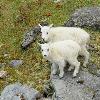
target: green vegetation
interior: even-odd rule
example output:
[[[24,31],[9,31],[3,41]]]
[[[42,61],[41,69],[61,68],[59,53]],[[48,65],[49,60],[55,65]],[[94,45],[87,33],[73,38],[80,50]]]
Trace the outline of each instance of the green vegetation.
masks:
[[[23,38],[24,33],[32,27],[36,25],[40,22],[45,19],[50,23],[52,23],[57,26],[60,25],[62,25],[70,16],[75,10],[75,9],[80,8],[86,6],[96,6],[100,5],[100,0],[63,0],[65,1],[58,4],[56,4],[52,2],[54,0],[0,0],[0,63],[6,63],[6,67],[4,67],[0,68],[0,70],[5,70],[9,73],[8,77],[4,79],[0,79],[0,90],[1,92],[3,88],[9,84],[17,82],[20,82],[24,84],[24,83],[30,85],[39,90],[42,91],[43,87],[43,85],[49,77],[50,73],[50,67],[48,63],[43,59],[39,50],[37,43],[33,43],[30,48],[29,47],[27,51],[22,51],[20,47],[21,42]],[[91,35],[91,42],[93,46],[94,46],[96,50],[100,50],[100,32],[95,31],[87,30]],[[92,63],[96,64],[96,68],[100,68],[100,53],[96,51],[92,51],[94,52],[91,52],[91,59]],[[18,68],[12,68],[9,64],[10,61],[14,59],[21,59],[25,62]],[[4,56],[4,54],[8,54],[8,56]]]

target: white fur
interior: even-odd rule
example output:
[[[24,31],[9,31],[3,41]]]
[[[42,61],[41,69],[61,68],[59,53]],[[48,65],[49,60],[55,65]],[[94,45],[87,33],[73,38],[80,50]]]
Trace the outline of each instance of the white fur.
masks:
[[[52,25],[48,26],[40,26],[42,34],[41,37],[42,35],[42,39],[44,39],[44,41],[48,42],[52,42],[50,43],[58,41],[69,40],[69,39],[72,40],[76,41],[81,47],[81,50],[80,55],[83,55],[85,58],[84,64],[83,64],[85,67],[88,62],[89,57],[89,53],[86,48],[88,41],[89,43],[90,38],[89,34],[84,30],[80,28],[74,27],[52,27]]]
[[[66,40],[57,42],[51,43],[49,43],[41,44],[41,48],[43,57],[48,60],[52,63],[52,69],[53,69],[52,73],[55,74],[56,74],[57,68],[58,65],[60,72],[59,76],[61,77],[59,78],[62,78],[64,74],[64,68],[66,64],[66,61],[70,63],[68,64],[72,65],[68,68],[70,69],[71,68],[72,70],[72,67],[75,67],[74,74],[73,72],[73,77],[75,77],[79,71],[80,61],[79,63],[77,59],[78,55],[78,54],[81,49],[78,43],[72,40]]]

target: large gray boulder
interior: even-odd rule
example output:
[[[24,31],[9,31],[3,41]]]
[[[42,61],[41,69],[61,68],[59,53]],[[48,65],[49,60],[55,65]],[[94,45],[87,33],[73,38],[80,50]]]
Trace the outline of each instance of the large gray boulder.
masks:
[[[86,69],[85,71],[80,71],[79,75],[75,78],[72,78],[72,72],[68,72],[66,73],[64,78],[62,79],[58,79],[60,78],[56,75],[51,75],[51,82],[55,91],[53,95],[53,100],[100,100],[100,77],[98,77],[89,73]]]
[[[39,26],[35,26],[37,27],[34,27],[25,33],[23,39],[21,43],[21,47],[22,49],[26,49],[34,40],[35,42],[36,37],[41,31]],[[41,22],[40,24],[43,26],[47,26],[49,24],[46,22]]]
[[[99,29],[100,31],[100,7],[83,7],[85,8],[78,9],[73,13],[69,19],[69,20],[64,23],[64,26],[72,26],[75,27],[73,26],[86,27],[90,27],[94,29]]]
[[[21,47],[22,49],[26,49],[35,39],[37,35],[37,33],[41,32],[40,31],[40,27],[36,26],[38,27],[33,27],[31,30],[27,31],[24,35],[23,42],[22,40]]]
[[[27,85],[23,85],[19,83],[15,83],[17,84],[12,84],[5,87],[2,93],[1,92],[0,100],[38,100],[36,99],[41,97],[41,95],[38,91],[33,88],[28,87]]]

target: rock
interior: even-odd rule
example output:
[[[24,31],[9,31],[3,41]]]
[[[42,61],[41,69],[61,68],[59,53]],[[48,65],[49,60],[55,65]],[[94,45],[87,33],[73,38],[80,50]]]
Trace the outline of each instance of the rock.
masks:
[[[97,68],[96,64],[94,64],[90,59],[88,66],[88,71],[94,75],[97,75]]]
[[[23,64],[23,61],[21,60],[12,60],[10,63],[10,65],[14,67],[18,67],[18,66]]]
[[[34,40],[35,42],[35,39],[38,33],[39,34],[41,31],[39,26],[35,26],[37,27],[34,27],[30,30],[25,33],[23,40],[21,44],[21,48],[24,49],[26,49]],[[41,22],[40,24],[43,26],[47,26],[49,24],[46,22]]]
[[[84,8],[78,9],[73,13],[68,21],[64,23],[64,26],[68,26],[68,27],[72,26],[72,27],[76,26],[83,27],[90,27],[94,29],[99,29],[100,31],[100,7],[82,7]]]
[[[53,99],[56,100],[67,100],[66,96],[69,94],[66,95],[66,88],[65,81],[64,81],[60,79],[56,76],[56,78],[53,78],[52,76],[52,81],[51,79],[55,92],[53,96]]]
[[[99,100],[100,98],[100,91],[98,92],[94,95],[94,100]]]
[[[97,76],[100,77],[100,69],[98,70],[97,71]]]
[[[55,91],[52,97],[53,99],[54,100],[99,100],[100,98],[100,77],[98,77],[89,73],[89,72],[85,70],[86,71],[80,71],[77,77],[76,78],[72,78],[72,72],[69,72],[65,73],[65,77],[61,79],[58,79],[60,78],[56,75],[51,75],[51,79],[52,85]]]
[[[4,56],[5,57],[10,57],[10,54],[5,53]]]
[[[0,78],[5,78],[7,75],[8,74],[7,71],[0,71]]]
[[[52,100],[52,98],[45,98],[42,100]]]
[[[33,29],[28,31],[28,32],[25,33],[23,40],[21,44],[21,48],[24,49],[26,49],[33,41],[36,35],[35,31],[34,33],[34,27]],[[36,29],[37,29],[37,28],[36,27]]]
[[[77,80],[77,83],[82,84],[84,83],[84,80]]]
[[[37,98],[41,98],[41,94],[36,90],[33,88],[28,87],[27,85],[23,85],[19,83],[15,83],[17,84],[13,84],[6,86],[1,94],[0,100],[37,100]]]
[[[50,81],[50,80],[46,83],[45,83],[43,91],[43,96],[46,97],[51,97],[53,95],[54,91],[52,84]]]

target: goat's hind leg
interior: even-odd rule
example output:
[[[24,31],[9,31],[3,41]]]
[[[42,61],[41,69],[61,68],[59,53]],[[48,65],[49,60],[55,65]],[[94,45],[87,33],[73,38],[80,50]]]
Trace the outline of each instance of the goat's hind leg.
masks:
[[[74,72],[73,73],[73,77],[76,77],[78,72],[79,72],[80,62],[79,63],[77,59],[72,59],[74,60],[70,60],[70,64],[73,66],[75,66]]]
[[[87,64],[89,59],[89,53],[86,48],[86,46],[82,46],[81,51],[81,53],[85,58],[83,65],[85,68]]]

